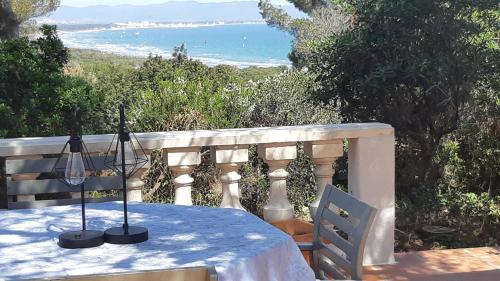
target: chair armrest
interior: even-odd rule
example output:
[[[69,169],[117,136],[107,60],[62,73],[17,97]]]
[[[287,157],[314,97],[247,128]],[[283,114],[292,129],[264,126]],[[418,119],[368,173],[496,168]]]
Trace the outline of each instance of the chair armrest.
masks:
[[[300,250],[303,251],[313,251],[314,248],[313,243],[309,242],[297,242],[297,244]]]

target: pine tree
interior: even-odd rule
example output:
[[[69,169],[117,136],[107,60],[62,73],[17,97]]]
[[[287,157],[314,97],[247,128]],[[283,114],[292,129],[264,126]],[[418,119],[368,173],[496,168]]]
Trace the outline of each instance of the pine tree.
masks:
[[[0,40],[5,40],[10,38],[19,36],[20,25],[27,22],[33,18],[48,14],[56,9],[60,4],[60,0],[0,0]]]
[[[317,42],[343,30],[349,26],[349,16],[343,12],[343,6],[338,3],[321,0],[286,0],[291,3],[299,10],[307,15],[307,18],[292,18],[285,10],[273,5],[267,0],[260,0],[259,5],[260,10],[263,17],[270,26],[276,27],[289,33],[294,36],[294,45],[289,57],[296,67],[303,67],[309,59]]]

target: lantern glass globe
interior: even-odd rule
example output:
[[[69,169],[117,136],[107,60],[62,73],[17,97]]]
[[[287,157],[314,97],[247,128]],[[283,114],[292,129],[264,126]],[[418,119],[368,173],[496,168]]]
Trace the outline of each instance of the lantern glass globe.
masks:
[[[81,152],[69,152],[68,159],[66,164],[65,175],[65,179],[68,184],[73,186],[77,186],[81,184],[85,181],[86,177],[85,168]]]

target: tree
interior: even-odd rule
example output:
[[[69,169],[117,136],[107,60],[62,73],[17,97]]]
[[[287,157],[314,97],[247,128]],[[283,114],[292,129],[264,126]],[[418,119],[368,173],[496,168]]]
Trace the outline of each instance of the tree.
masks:
[[[308,66],[316,73],[321,86],[317,96],[324,100],[333,100],[340,105],[343,119],[347,122],[358,122],[379,121],[391,124],[395,127],[398,139],[398,186],[410,188],[427,183],[433,186],[440,175],[433,159],[443,137],[457,129],[462,106],[469,101],[475,88],[494,72],[499,59],[498,44],[488,36],[498,25],[498,1],[484,0],[479,1],[391,0],[352,0],[352,11],[357,23],[354,27],[324,41],[315,54],[315,58]]]
[[[42,35],[36,40],[30,40],[25,37],[9,39],[0,43],[0,121],[0,137],[48,136],[53,135],[64,135],[68,133],[67,115],[76,106],[81,107],[84,112],[100,103],[99,97],[92,96],[89,85],[80,79],[70,79],[63,74],[63,68],[69,57],[68,51],[57,36],[55,26],[42,26],[41,31]]]
[[[262,16],[270,26],[276,27],[289,33],[295,37],[294,45],[289,57],[296,67],[305,66],[310,58],[317,42],[329,36],[340,32],[349,26],[349,16],[343,11],[342,6],[338,3],[321,0],[288,0],[298,9],[308,15],[308,18],[293,18],[287,14],[284,10],[271,4],[268,0],[260,0],[259,5]]]
[[[17,20],[16,16],[9,3],[9,2],[2,0],[0,3],[0,40],[4,40],[18,35],[19,29],[19,24]]]
[[[173,60],[179,63],[181,63],[186,60],[188,59],[187,52],[187,48],[186,48],[184,43],[183,42],[180,46],[176,46],[174,47],[174,51],[172,54]]]
[[[42,16],[55,10],[60,4],[60,0],[0,0],[0,40],[5,40],[19,35],[19,26],[32,18]]]

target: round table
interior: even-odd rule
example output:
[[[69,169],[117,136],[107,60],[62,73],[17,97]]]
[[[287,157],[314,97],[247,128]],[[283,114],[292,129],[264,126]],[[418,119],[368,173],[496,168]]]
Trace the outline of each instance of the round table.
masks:
[[[149,231],[149,240],[143,243],[132,245],[117,245],[105,244],[97,248],[81,249],[63,249],[57,246],[58,234],[68,230],[77,230],[81,227],[80,205],[50,207],[38,209],[0,211],[0,280],[20,280],[25,279],[152,270],[196,266],[215,266],[220,280],[314,280],[314,274],[306,263],[292,238],[259,218],[243,210],[161,204],[129,203],[129,224],[146,227]],[[102,203],[87,204],[87,229],[104,230],[108,228],[121,225],[123,221],[122,202]]]

